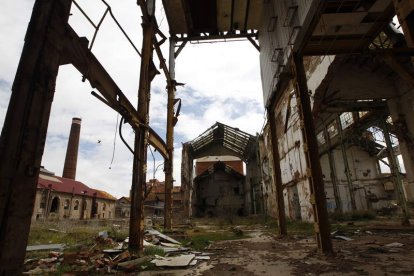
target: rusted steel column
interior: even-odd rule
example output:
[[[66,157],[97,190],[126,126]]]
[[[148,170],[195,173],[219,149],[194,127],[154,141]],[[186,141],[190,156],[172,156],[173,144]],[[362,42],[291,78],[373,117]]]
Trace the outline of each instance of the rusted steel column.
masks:
[[[146,180],[147,158],[148,135],[149,111],[149,107],[152,66],[152,56],[153,50],[152,46],[154,29],[152,22],[142,22],[143,33],[142,56],[140,72],[140,76],[138,96],[138,119],[146,125],[135,130],[134,154],[133,163],[132,185],[131,190],[131,204],[129,238],[129,246],[130,250],[135,251],[142,254],[143,248],[144,224],[144,209],[143,209]]]
[[[338,181],[336,168],[335,163],[335,159],[333,149],[331,149],[332,145],[331,144],[331,140],[328,133],[326,126],[324,126],[323,131],[324,136],[327,144],[328,149],[327,151],[330,168],[330,175],[332,183],[334,195],[336,206],[335,211],[336,209],[336,212],[342,213],[342,207],[339,189],[338,186]]]
[[[398,160],[396,157],[390,137],[390,135],[386,118],[382,120],[384,140],[385,140],[388,153],[389,161],[391,172],[394,178],[398,193],[398,197],[400,202],[403,214],[402,225],[409,226],[411,221],[409,221],[410,215],[409,210],[403,188],[403,184],[400,171]]]
[[[403,30],[404,34],[407,44],[408,47],[414,47],[414,0],[393,0],[396,13],[397,16]]]
[[[267,111],[270,126],[271,134],[272,151],[273,167],[273,178],[275,183],[276,191],[277,208],[278,216],[279,235],[283,236],[287,235],[287,230],[285,210],[284,200],[283,193],[282,180],[280,164],[280,159],[278,145],[278,140],[276,132],[276,123],[274,109],[274,104],[273,107],[269,107]]]
[[[0,275],[20,275],[22,271],[30,225],[35,199],[38,178],[45,142],[51,107],[54,95],[56,79],[60,62],[60,43],[63,39],[66,24],[69,16],[71,1],[67,0],[37,0],[35,4],[25,39],[25,43],[13,85],[11,97],[0,140],[0,155],[2,159],[0,163]]]
[[[305,70],[303,63],[303,57],[296,54],[293,55],[294,65],[293,63],[294,74],[296,78],[296,87],[295,91],[298,99],[298,106],[301,119],[300,123],[302,130],[304,145],[303,145],[306,156],[307,168],[307,176],[310,183],[311,201],[313,207],[315,224],[314,226],[318,247],[321,252],[328,255],[333,253],[332,243],[330,235],[330,226],[326,204],[326,198],[318,150],[318,146],[315,132],[310,100]]]
[[[79,144],[81,124],[81,119],[79,118],[73,118],[69,136],[68,144],[66,154],[63,172],[62,177],[71,179],[75,180],[76,176],[77,161]]]
[[[172,81],[167,84],[168,95],[167,112],[167,118],[166,141],[169,158],[169,160],[166,160],[164,168],[165,172],[165,192],[164,229],[172,229],[172,206],[173,201],[172,197],[173,179],[173,168],[174,146],[174,110],[175,90],[176,90],[174,82],[175,76],[175,49],[176,41],[172,36],[170,39],[169,68],[170,76]]]
[[[348,160],[347,150],[344,143],[346,142],[344,138],[340,117],[339,114],[336,118],[336,122],[338,130],[338,133],[340,137],[340,145],[344,164],[345,168],[345,173],[347,180],[349,194],[351,201],[351,205],[352,211],[356,211],[356,205],[354,193],[354,189],[352,177]]]

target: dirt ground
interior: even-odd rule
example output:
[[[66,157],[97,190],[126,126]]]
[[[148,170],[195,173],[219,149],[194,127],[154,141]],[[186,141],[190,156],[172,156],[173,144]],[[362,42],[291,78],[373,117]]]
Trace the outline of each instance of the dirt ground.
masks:
[[[279,238],[261,225],[245,227],[243,230],[248,238],[238,240],[220,241],[212,243],[204,252],[214,253],[209,261],[201,263],[193,268],[182,270],[148,271],[139,275],[244,275],[414,275],[414,233],[413,228],[388,230],[376,230],[366,227],[353,226],[350,230],[343,230],[340,234],[353,239],[348,241],[333,239],[335,252],[334,256],[327,257],[319,254],[316,249],[316,244],[313,236],[294,235],[283,238]]]
[[[115,261],[129,251],[125,251],[116,258],[109,258],[109,254],[102,254],[103,249],[112,248],[128,234],[126,225],[119,225],[119,230],[113,230],[115,224],[111,222],[107,225],[82,225],[62,223],[40,225],[32,227],[30,238],[30,244],[65,243],[68,247],[62,252],[47,252],[31,253],[26,256],[25,268],[26,274],[55,275],[105,275],[112,274],[149,276],[160,275],[194,276],[199,275],[233,275],[237,276],[248,275],[414,275],[414,227],[401,227],[397,219],[389,219],[341,222],[333,223],[330,229],[343,239],[332,239],[335,253],[331,256],[325,256],[318,253],[312,230],[312,224],[297,222],[288,222],[288,237],[277,237],[275,219],[255,218],[239,219],[199,219],[166,234],[178,240],[193,253],[197,251],[210,256],[210,260],[199,260],[196,265],[181,269],[163,269],[147,263],[132,270],[124,271],[117,269]],[[108,239],[96,238],[96,233],[108,228]],[[134,259],[128,255],[125,260]],[[150,252],[151,256],[160,253]]]

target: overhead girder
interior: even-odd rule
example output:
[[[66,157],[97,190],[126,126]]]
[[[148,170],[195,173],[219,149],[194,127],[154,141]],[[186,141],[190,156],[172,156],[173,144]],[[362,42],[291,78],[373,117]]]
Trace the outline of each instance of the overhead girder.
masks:
[[[78,71],[82,73],[86,79],[88,79],[92,87],[98,90],[106,101],[105,103],[110,107],[121,114],[130,125],[136,130],[139,128],[146,127],[138,118],[137,111],[105,69],[94,55],[89,51],[87,38],[80,38],[70,26],[67,26],[68,31],[63,44],[64,50],[67,55],[67,60],[64,62],[70,62],[76,67]],[[165,159],[169,159],[165,142],[162,139],[152,128],[148,127],[149,133],[148,139],[150,144],[159,151],[159,152]]]

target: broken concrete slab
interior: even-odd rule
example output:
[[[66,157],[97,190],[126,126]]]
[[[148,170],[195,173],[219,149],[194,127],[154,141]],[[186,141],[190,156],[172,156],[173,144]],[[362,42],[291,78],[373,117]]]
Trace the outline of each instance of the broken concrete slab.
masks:
[[[188,266],[195,257],[195,254],[190,254],[186,255],[181,255],[173,257],[168,257],[161,259],[156,259],[152,261],[157,267],[183,267]]]
[[[144,256],[146,257],[143,257],[120,263],[117,264],[117,267],[124,270],[132,270],[136,268],[142,264],[146,262],[151,261],[153,257],[149,256]]]
[[[32,251],[49,250],[62,250],[65,248],[65,244],[45,244],[43,245],[31,245],[27,246],[26,251]]]
[[[398,242],[395,242],[391,243],[384,245],[386,247],[401,247],[405,245],[403,244]]]
[[[176,244],[181,245],[181,243],[174,239],[168,236],[163,234],[158,231],[153,229],[150,229],[146,231],[147,234],[156,236],[169,242]]]
[[[339,235],[336,235],[331,238],[336,239],[347,241],[352,241],[353,239],[348,237]]]

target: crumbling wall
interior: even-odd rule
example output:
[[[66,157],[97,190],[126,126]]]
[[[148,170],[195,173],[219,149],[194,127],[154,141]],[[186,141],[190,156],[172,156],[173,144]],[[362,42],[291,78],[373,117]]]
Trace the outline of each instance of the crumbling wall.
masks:
[[[244,186],[244,178],[237,178],[228,173],[223,170],[217,170],[195,182],[196,198],[194,205],[197,216],[219,216],[238,215],[242,215],[245,213]]]
[[[307,178],[307,171],[306,158],[303,146],[303,142],[300,118],[298,113],[297,100],[293,88],[292,83],[284,92],[275,108],[276,120],[276,133],[278,141],[281,171],[282,177],[282,185],[285,187],[283,192],[285,203],[285,211],[288,217],[293,220],[298,219],[309,221],[313,221],[313,210],[310,201],[310,191],[309,182]]]
[[[400,149],[404,163],[407,176],[407,180],[404,184],[404,190],[408,201],[414,201],[414,124],[414,89],[413,85],[403,81],[394,82],[398,95],[388,100],[388,105],[392,119],[395,126],[397,136],[399,139]]]
[[[264,208],[264,214],[274,217],[277,217],[277,210],[276,189],[274,180],[273,175],[273,158],[271,152],[272,147],[270,135],[270,129],[267,123],[264,129],[258,140],[259,154],[260,166],[262,178],[262,185]]]
[[[244,189],[246,206],[246,210],[248,214],[261,214],[265,213],[265,209],[264,194],[262,183],[262,178],[259,164],[258,149],[258,143],[255,150],[256,153],[251,158],[246,165],[246,176]]]
[[[378,168],[378,163],[375,156],[370,156],[367,152],[356,146],[347,147],[347,157],[354,189],[353,193],[355,200],[357,210],[378,209],[388,206],[396,199],[396,190],[389,175],[382,175]],[[337,179],[337,183],[340,201],[343,212],[350,212],[352,209],[350,194],[342,152],[339,148],[331,151],[335,162],[335,168]],[[325,183],[325,188],[327,195],[327,207],[330,212],[335,211],[336,206],[328,155],[327,152],[321,156],[321,165]]]
[[[190,155],[189,150],[189,145],[184,143],[182,148],[181,173],[181,187],[183,195],[182,203],[184,210],[184,215],[191,218],[192,212],[192,200],[194,191],[193,188],[193,159]]]

